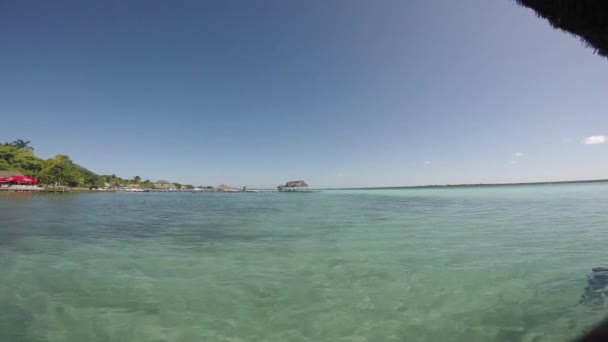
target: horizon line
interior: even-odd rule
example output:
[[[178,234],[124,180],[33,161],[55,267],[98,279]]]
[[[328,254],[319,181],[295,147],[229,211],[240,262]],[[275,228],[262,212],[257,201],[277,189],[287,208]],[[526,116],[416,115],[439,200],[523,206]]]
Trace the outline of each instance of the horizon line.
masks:
[[[518,182],[510,183],[472,183],[450,184],[435,184],[411,186],[382,186],[360,187],[351,187],[329,188],[311,188],[318,190],[370,190],[393,189],[410,189],[433,188],[443,188],[466,187],[481,187],[504,186],[540,185],[564,184],[585,183],[597,183],[608,182],[608,179],[592,179],[590,180],[575,180],[553,181]]]

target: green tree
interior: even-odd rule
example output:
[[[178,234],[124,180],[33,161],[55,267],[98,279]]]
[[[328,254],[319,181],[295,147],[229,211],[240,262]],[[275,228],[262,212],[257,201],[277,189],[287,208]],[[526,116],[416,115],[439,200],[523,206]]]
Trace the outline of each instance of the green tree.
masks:
[[[98,187],[103,186],[103,178],[99,176],[93,172],[77,164],[73,164],[73,168],[80,187],[81,186],[89,187]]]
[[[0,170],[10,170],[11,166],[10,165],[6,160],[2,159],[0,159]]]
[[[43,163],[39,177],[44,183],[51,184],[59,183],[61,185],[78,186],[80,182],[77,174],[74,169],[72,161],[68,156],[62,155],[57,155],[56,157],[49,159]]]
[[[41,171],[43,160],[35,156],[31,150],[27,149],[19,149],[15,155],[13,161],[13,165],[24,173],[30,175],[35,176]]]
[[[145,189],[153,189],[154,187],[154,183],[153,183],[148,179],[146,179],[146,180],[140,183],[140,186]]]
[[[21,139],[18,139],[12,142],[12,146],[13,146],[20,149],[28,149],[32,151],[34,150],[34,148],[30,146],[28,146],[30,142],[31,141],[25,141]]]
[[[3,145],[5,146],[0,146],[0,159],[5,161],[5,164],[9,166],[6,167],[7,170],[11,168],[13,163],[14,158],[17,152],[16,148],[12,146],[8,145]]]
[[[140,176],[135,176],[133,180],[124,179],[119,177],[114,174],[110,175],[99,175],[75,163],[66,155],[58,155],[53,158],[46,160],[41,159],[34,154],[33,148],[29,146],[30,141],[26,141],[19,139],[11,143],[0,144],[0,170],[14,171],[38,178],[42,183],[51,184],[58,183],[63,185],[91,187],[103,187],[105,182],[115,186],[126,185],[132,182],[140,183],[142,187],[153,189],[154,185],[150,180],[142,181]]]
[[[4,170],[17,171],[32,176],[36,177],[40,171],[42,166],[43,160],[34,155],[32,151],[28,149],[22,149],[9,145],[0,145],[0,166],[0,170]]]
[[[48,184],[60,183],[62,185],[88,187],[103,185],[103,178],[91,171],[75,163],[66,155],[59,155],[42,163],[42,167],[39,176],[40,180]]]

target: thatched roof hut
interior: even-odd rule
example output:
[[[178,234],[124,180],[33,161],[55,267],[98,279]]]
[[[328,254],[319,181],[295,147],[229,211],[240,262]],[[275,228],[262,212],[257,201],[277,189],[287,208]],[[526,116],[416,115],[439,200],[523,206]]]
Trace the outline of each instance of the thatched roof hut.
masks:
[[[295,190],[308,188],[308,184],[304,181],[303,180],[300,180],[296,181],[289,181],[283,185],[279,185],[278,188],[279,191],[293,191]]]
[[[595,52],[603,56],[608,57],[608,1],[595,0],[515,0],[521,5],[533,9],[537,15],[548,20],[552,26],[568,32],[581,38],[584,43],[595,50]]]
[[[305,181],[301,180],[297,180],[299,181],[290,181],[285,184],[285,187],[308,187],[308,185]]]

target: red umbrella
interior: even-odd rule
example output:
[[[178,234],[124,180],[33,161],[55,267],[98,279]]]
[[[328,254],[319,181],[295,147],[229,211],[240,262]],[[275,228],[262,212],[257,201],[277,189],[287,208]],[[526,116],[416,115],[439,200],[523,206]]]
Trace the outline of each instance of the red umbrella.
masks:
[[[10,176],[6,177],[0,178],[0,183],[7,183],[30,184],[38,184],[39,182],[38,180],[32,177],[26,176]]]

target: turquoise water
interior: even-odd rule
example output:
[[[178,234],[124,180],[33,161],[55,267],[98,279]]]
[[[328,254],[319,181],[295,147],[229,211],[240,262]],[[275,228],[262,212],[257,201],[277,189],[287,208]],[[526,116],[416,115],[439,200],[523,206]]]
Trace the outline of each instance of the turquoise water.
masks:
[[[565,341],[592,326],[608,312],[601,304],[578,304],[592,266],[608,264],[608,184],[486,188],[407,190],[333,191],[302,194],[285,193],[197,194],[114,193],[54,195],[0,194],[0,341],[123,341],[127,342],[198,341]]]

